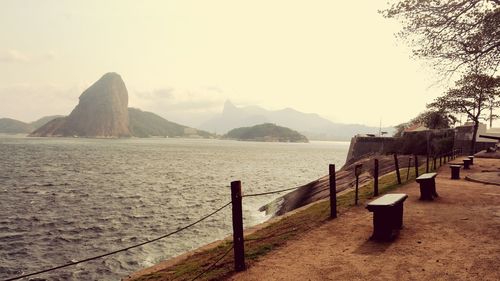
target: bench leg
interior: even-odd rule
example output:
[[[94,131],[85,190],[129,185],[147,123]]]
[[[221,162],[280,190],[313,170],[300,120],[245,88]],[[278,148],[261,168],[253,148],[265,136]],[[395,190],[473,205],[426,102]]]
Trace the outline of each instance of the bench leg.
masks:
[[[394,213],[393,222],[393,228],[396,229],[402,229],[403,225],[403,203],[401,203],[394,206],[393,215]]]
[[[388,241],[392,240],[393,236],[393,229],[394,221],[391,216],[391,212],[387,210],[380,210],[373,213],[373,224],[374,230],[371,239],[383,241]]]
[[[432,195],[433,196],[435,197],[439,197],[438,193],[437,195],[435,180],[434,178],[431,183]]]
[[[432,185],[431,185],[428,183],[420,183],[420,194],[421,192],[420,200],[433,200],[433,194]]]

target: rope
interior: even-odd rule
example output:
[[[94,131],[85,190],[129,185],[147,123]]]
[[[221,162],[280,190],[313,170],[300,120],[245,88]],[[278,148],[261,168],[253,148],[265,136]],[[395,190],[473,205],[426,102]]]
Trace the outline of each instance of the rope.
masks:
[[[265,195],[280,193],[288,191],[293,190],[300,188],[300,186],[298,187],[289,188],[285,189],[279,190],[267,192],[259,193],[252,194],[242,195],[242,197],[253,197]]]
[[[96,256],[58,266],[36,272],[31,273],[11,278],[4,280],[5,281],[10,281],[41,274],[63,268],[82,263],[98,259],[118,253],[126,251],[135,248],[163,239],[180,232],[191,227],[212,216],[231,204],[233,202],[228,202],[228,203],[196,221],[169,233],[150,240],[117,250]]]
[[[203,275],[208,272],[219,262],[225,257],[229,254],[234,247],[234,245],[233,245],[222,255],[221,255],[219,259],[212,264],[205,270],[192,279],[191,281],[193,281],[197,279]]]

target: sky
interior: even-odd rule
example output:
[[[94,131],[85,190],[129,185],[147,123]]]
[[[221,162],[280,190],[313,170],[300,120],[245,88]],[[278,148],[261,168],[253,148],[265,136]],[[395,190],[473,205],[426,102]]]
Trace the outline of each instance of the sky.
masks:
[[[250,1],[222,0],[143,1],[109,0],[62,1],[56,0],[0,0],[0,116],[30,122],[46,115],[67,115],[75,107],[82,92],[106,72],[117,72],[123,77],[129,93],[129,106],[156,113],[170,120],[195,127],[214,114],[221,112],[224,102],[230,99],[236,106],[255,105],[274,110],[290,107],[303,112],[316,113],[334,122],[389,126],[407,121],[425,109],[425,105],[444,92],[451,84],[435,83],[439,78],[426,62],[412,59],[410,48],[393,36],[401,27],[398,22],[383,18],[377,11],[387,7],[387,0],[357,1],[303,0],[254,0]]]

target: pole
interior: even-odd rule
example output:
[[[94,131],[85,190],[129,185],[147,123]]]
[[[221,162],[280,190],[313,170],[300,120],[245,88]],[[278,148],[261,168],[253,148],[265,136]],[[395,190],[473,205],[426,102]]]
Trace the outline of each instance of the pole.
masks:
[[[429,154],[427,154],[426,157],[426,173],[429,173]]]
[[[374,196],[378,196],[379,194],[379,189],[378,191],[379,184],[378,179],[379,181],[379,163],[378,159],[374,159],[374,169],[373,173],[374,181]]]
[[[415,175],[416,179],[419,175],[418,176],[419,170],[418,172],[419,168],[418,165],[419,167],[418,156],[416,155],[414,155],[415,161],[414,160],[415,164]]]
[[[408,181],[409,177],[409,172],[410,170],[412,157],[410,156],[409,155],[408,159],[407,174],[406,181]]]
[[[359,181],[359,175],[361,174],[361,170],[362,164],[359,164],[355,166],[355,176],[356,180],[355,193],[355,205],[358,205]]]
[[[356,179],[355,194],[355,205],[358,205],[358,195],[359,181],[359,177],[360,176],[356,175]]]
[[[243,222],[242,211],[241,181],[232,181],[231,184],[232,211],[233,233],[234,259],[234,267],[237,272],[246,270],[244,252]]]
[[[337,217],[337,208],[336,187],[336,180],[335,165],[330,163],[329,168],[329,177],[330,197],[330,218],[333,219]]]
[[[394,153],[395,168],[397,177],[398,184],[401,184],[401,179],[399,167],[398,158],[396,153]]]

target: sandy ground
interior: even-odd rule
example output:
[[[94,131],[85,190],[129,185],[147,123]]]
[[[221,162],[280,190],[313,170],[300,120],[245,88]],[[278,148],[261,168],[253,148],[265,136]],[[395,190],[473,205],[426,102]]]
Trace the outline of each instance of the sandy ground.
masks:
[[[446,166],[441,167],[436,181],[437,191],[440,197],[431,202],[419,201],[419,189],[417,183],[410,183],[398,189],[392,193],[406,193],[410,197],[405,201],[404,226],[398,238],[391,242],[376,242],[369,240],[372,232],[372,213],[368,212],[364,206],[353,208],[337,218],[268,254],[246,271],[233,276],[230,280],[400,280],[500,280],[500,186],[467,181],[464,179],[465,175],[486,170],[500,170],[500,159],[476,159],[471,170],[461,170],[461,180],[450,180],[450,169]]]

